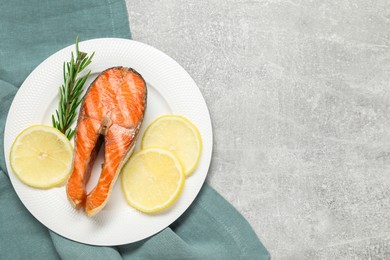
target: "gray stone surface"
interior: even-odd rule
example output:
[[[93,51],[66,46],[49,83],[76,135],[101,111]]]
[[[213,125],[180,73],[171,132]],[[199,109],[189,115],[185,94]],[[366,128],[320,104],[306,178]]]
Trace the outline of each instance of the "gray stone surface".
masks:
[[[208,182],[238,209],[248,220],[274,259],[390,259],[390,5],[390,1],[325,1],[275,0],[253,1],[186,1],[172,0],[164,1],[126,0],[134,39],[151,45],[163,51],[180,63],[192,76],[201,90],[210,109],[214,133],[214,151]]]

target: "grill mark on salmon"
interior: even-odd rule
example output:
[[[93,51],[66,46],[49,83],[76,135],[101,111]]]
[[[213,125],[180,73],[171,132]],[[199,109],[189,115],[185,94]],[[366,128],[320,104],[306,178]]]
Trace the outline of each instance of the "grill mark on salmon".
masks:
[[[106,204],[112,189],[123,165],[133,152],[136,140],[143,121],[146,106],[147,90],[145,81],[140,74],[133,69],[121,67],[114,67],[103,71],[92,83],[88,89],[80,110],[75,136],[75,149],[73,161],[73,170],[68,180],[66,189],[68,198],[72,205],[77,209],[83,206],[88,216],[92,216],[98,213]],[[104,162],[99,180],[95,188],[87,196],[86,187],[95,159],[104,140]]]

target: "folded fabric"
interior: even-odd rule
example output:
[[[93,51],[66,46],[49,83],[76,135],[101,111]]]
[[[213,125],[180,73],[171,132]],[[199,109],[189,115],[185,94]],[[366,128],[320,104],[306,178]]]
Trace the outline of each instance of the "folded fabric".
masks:
[[[189,209],[173,224],[152,237],[135,243],[113,247],[102,247],[83,244],[65,238],[49,230],[31,215],[18,198],[7,175],[3,146],[4,127],[7,114],[13,98],[22,82],[37,65],[53,53],[73,43],[77,34],[81,40],[105,37],[131,38],[125,3],[121,0],[96,1],[92,0],[45,1],[35,0],[29,1],[17,0],[3,2],[0,11],[0,97],[0,219],[1,226],[0,239],[0,259],[170,259],[269,259],[269,255],[246,220],[225,200],[207,184],[204,185],[199,195]]]

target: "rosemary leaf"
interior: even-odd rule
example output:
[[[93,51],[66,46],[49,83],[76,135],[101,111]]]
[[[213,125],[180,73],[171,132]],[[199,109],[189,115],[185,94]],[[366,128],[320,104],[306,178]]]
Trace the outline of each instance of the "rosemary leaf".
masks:
[[[76,104],[77,107],[81,104],[82,100],[83,99],[79,100],[78,101]]]
[[[66,66],[66,62],[64,62],[63,65],[63,77],[64,83],[66,80],[66,72],[65,68]]]
[[[51,118],[52,119],[52,123],[53,127],[57,128],[57,121],[56,123],[55,119],[53,114]]]
[[[67,135],[68,139],[70,139],[74,136],[75,130],[71,130]]]

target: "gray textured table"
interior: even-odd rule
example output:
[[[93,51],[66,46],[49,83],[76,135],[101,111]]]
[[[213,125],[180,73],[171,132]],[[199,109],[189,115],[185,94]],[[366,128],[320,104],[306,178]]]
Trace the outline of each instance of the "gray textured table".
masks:
[[[390,35],[390,1],[302,1],[298,0],[230,1],[142,1],[126,0],[134,39],[151,45],[163,51],[180,63],[192,76],[201,90],[210,109],[214,133],[214,151],[208,182],[238,209],[248,220],[274,259],[390,259]]]

